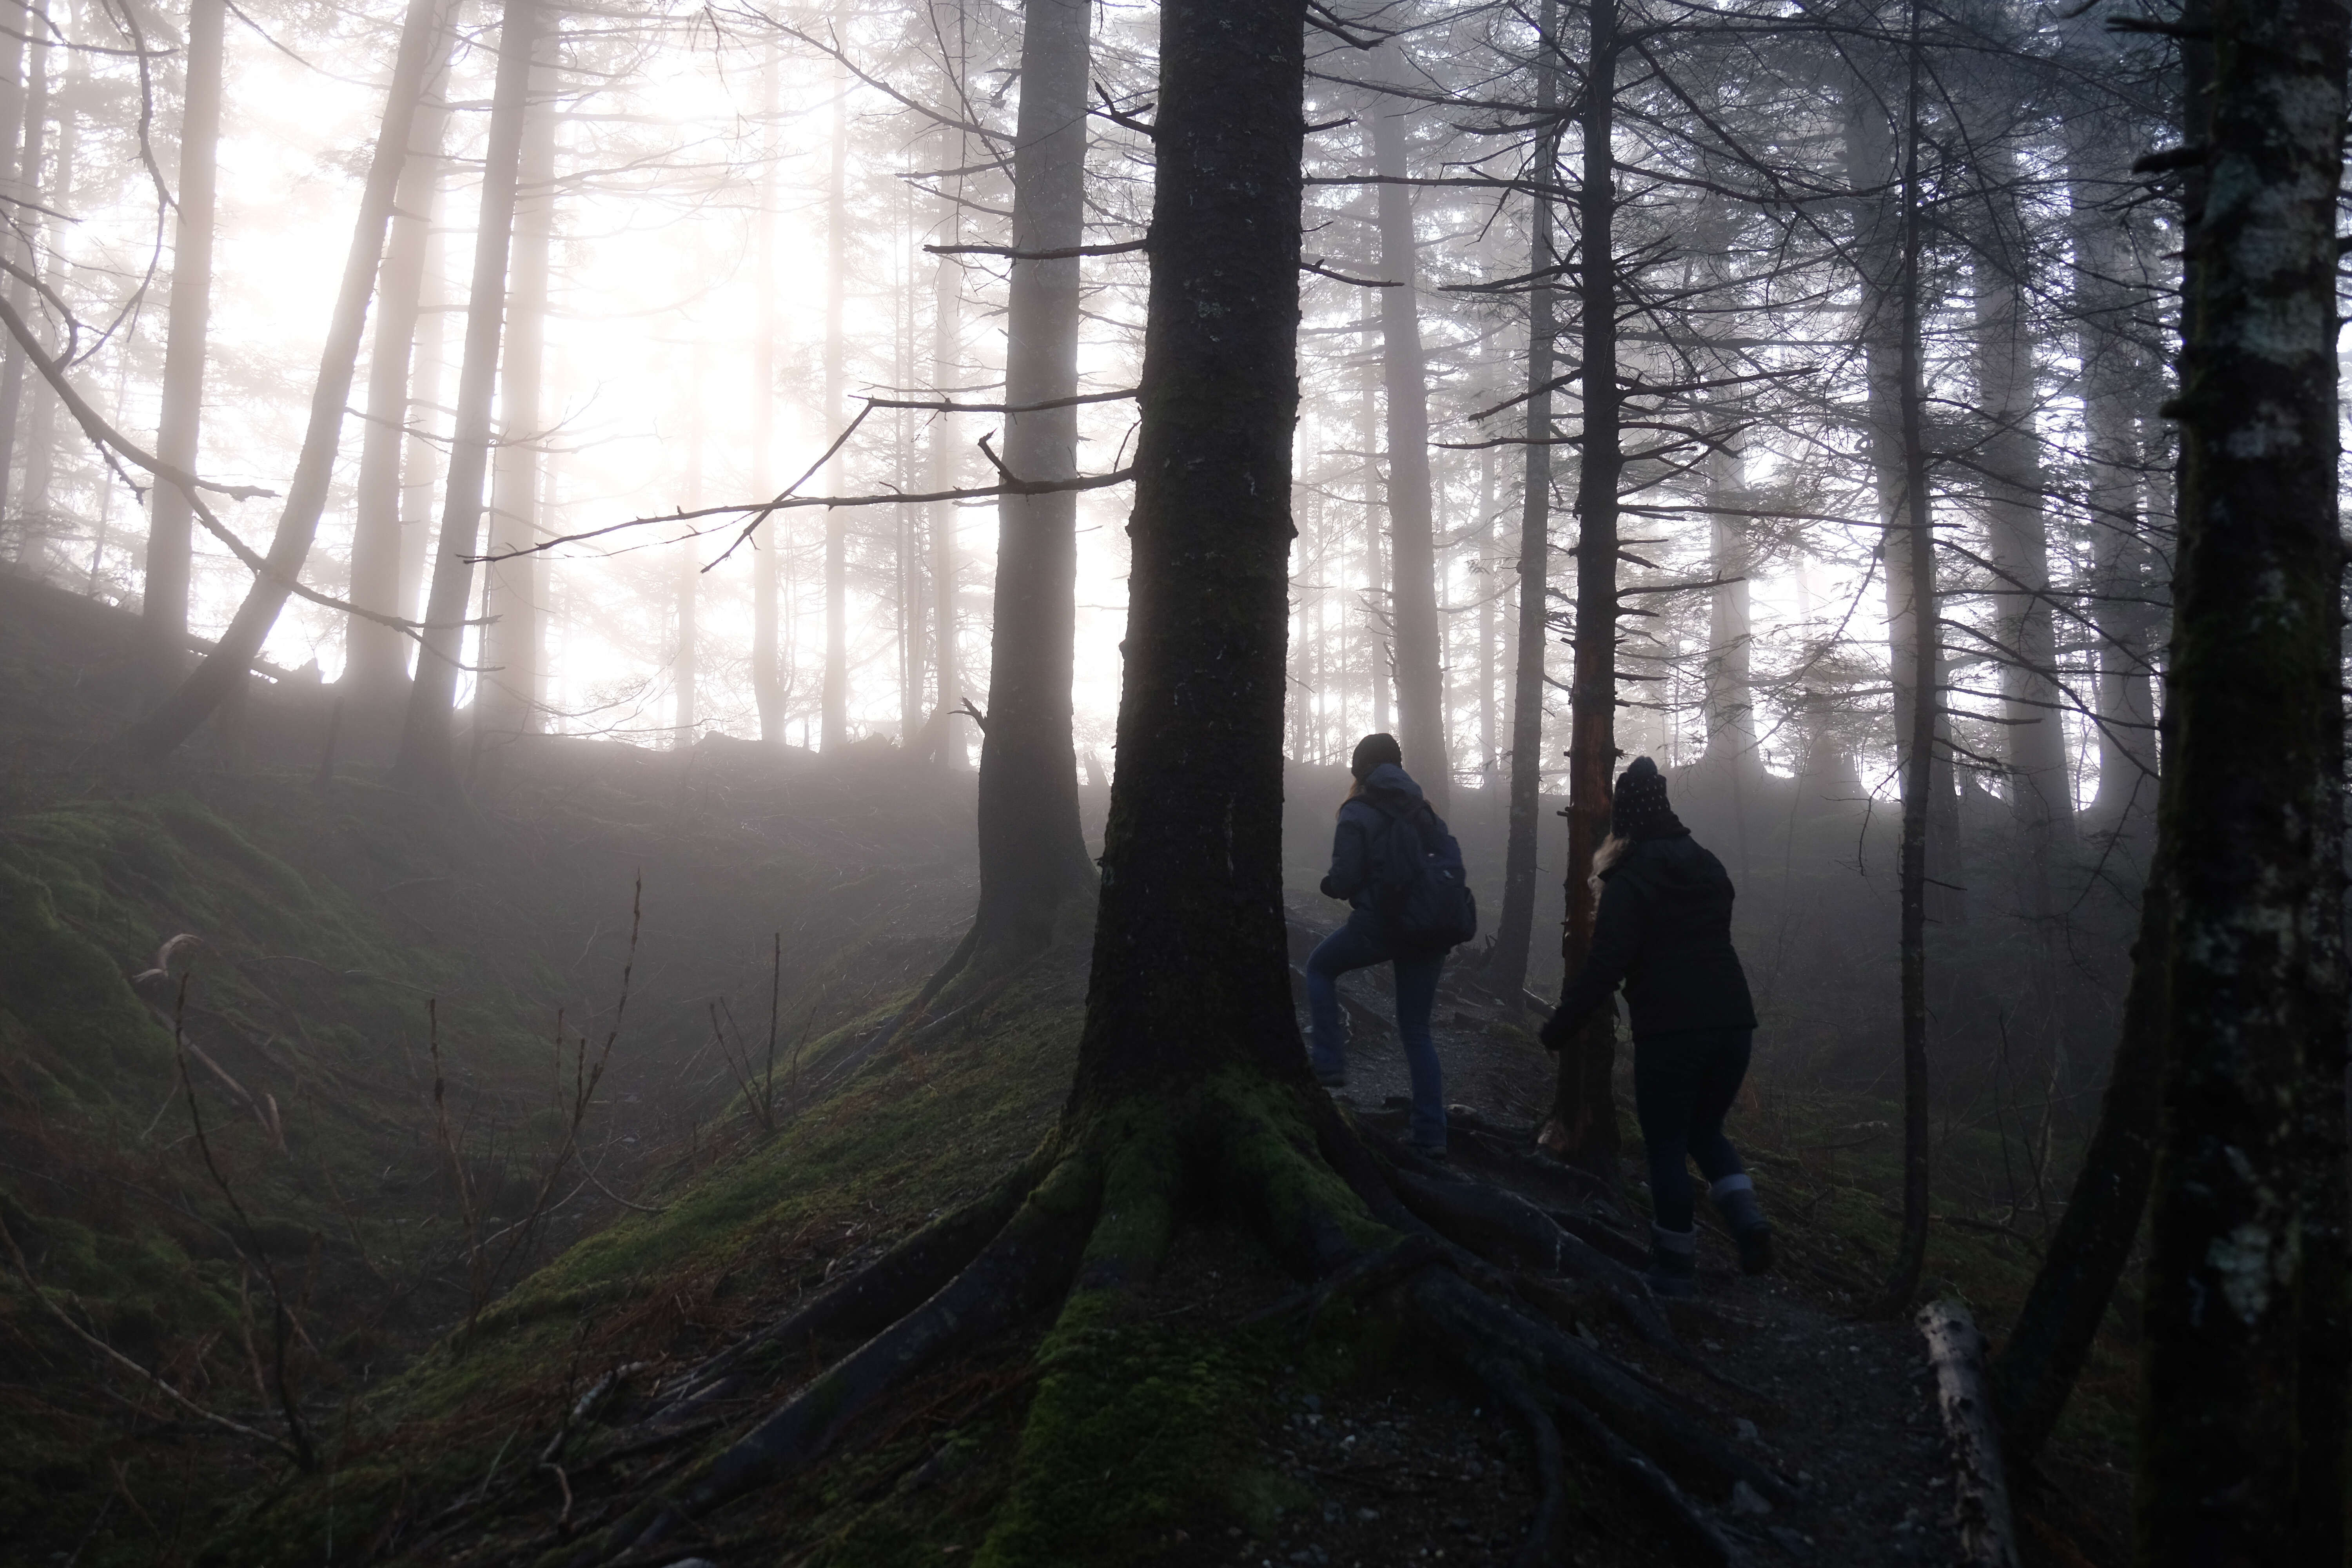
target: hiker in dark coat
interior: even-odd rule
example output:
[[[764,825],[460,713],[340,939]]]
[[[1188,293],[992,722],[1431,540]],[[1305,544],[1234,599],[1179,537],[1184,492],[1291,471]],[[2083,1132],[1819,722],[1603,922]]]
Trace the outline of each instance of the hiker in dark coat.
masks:
[[[1364,736],[1355,748],[1349,767],[1356,782],[1339,810],[1330,869],[1320,884],[1325,896],[1349,900],[1353,907],[1347,923],[1319,944],[1307,962],[1307,984],[1312,1024],[1310,1059],[1318,1081],[1335,1089],[1346,1084],[1346,1026],[1336,986],[1342,973],[1383,963],[1392,963],[1398,1026],[1412,1080],[1411,1142],[1423,1152],[1444,1158],[1447,1142],[1442,1071],[1431,1036],[1431,1017],[1444,952],[1401,952],[1375,900],[1373,861],[1378,837],[1391,830],[1411,830],[1417,816],[1430,815],[1420,788],[1402,769],[1400,746],[1389,733]]]
[[[1615,783],[1610,836],[1594,858],[1601,888],[1591,949],[1540,1037],[1555,1053],[1573,1038],[1622,984],[1631,1017],[1637,1116],[1647,1149],[1654,1215],[1650,1284],[1663,1294],[1689,1295],[1694,1288],[1696,1198],[1686,1163],[1696,1161],[1738,1247],[1743,1269],[1759,1274],[1772,1266],[1770,1235],[1753,1186],[1722,1126],[1748,1069],[1756,1017],[1744,973],[1729,936],[1734,889],[1718,858],[1697,845],[1669,806],[1664,781],[1649,757],[1636,757]]]

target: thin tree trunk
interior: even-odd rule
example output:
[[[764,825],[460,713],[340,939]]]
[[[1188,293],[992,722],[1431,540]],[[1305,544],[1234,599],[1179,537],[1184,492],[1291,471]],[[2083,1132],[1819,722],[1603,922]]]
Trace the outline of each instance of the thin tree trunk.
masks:
[[[1420,330],[1416,288],[1417,253],[1408,169],[1403,100],[1391,100],[1371,109],[1375,171],[1384,182],[1377,186],[1380,277],[1397,286],[1377,289],[1382,327],[1392,606],[1401,746],[1407,763],[1433,809],[1443,816],[1449,812],[1452,764],[1447,741],[1433,526],[1426,364]]]
[[[1517,585],[1512,665],[1507,820],[1503,898],[1488,973],[1490,988],[1507,999],[1517,999],[1525,988],[1535,906],[1543,747],[1544,668],[1548,648],[1549,519],[1551,482],[1552,396],[1549,389],[1554,374],[1554,269],[1558,264],[1551,200],[1541,192],[1559,164],[1557,132],[1538,138],[1534,178],[1539,192],[1532,197],[1527,415],[1523,491],[1517,567]],[[1543,0],[1535,56],[1536,100],[1539,117],[1558,103],[1558,0]]]
[[[2045,936],[2053,912],[2053,859],[2073,841],[2073,799],[2060,714],[2039,439],[2032,426],[2037,394],[2034,361],[2021,296],[2023,220],[2017,198],[2014,161],[2005,142],[1987,139],[1978,167],[1987,210],[1976,249],[1976,375],[1980,411],[1987,427],[1977,456],[1986,489],[1989,542],[1995,570],[1995,634],[2002,672],[2011,813],[2025,853],[2025,908]]]
[[[980,943],[1019,952],[1043,944],[1064,901],[1093,880],[1079,820],[1072,727],[1076,496],[1065,493],[1001,498],[988,717],[979,778]],[[1091,10],[1087,0],[1027,0],[1014,156],[1013,247],[1024,251],[1067,248],[1081,244]],[[1071,396],[1076,393],[1081,264],[1068,259],[1013,261],[1007,314],[1006,402],[1017,407]],[[1062,479],[1076,473],[1076,410],[1067,407],[1008,416],[1003,461],[1022,479]]]
[[[30,37],[26,87],[23,105],[21,151],[16,173],[16,191],[27,199],[40,200],[44,183],[44,142],[49,107],[47,0],[41,0],[26,8],[26,30]],[[20,352],[10,353],[0,372],[0,517],[5,517],[13,504],[21,517],[24,509],[21,492],[14,490],[12,471],[24,399],[25,355]],[[6,285],[7,299],[21,318],[29,317],[32,289],[24,277],[12,274]],[[21,264],[28,273],[37,268],[38,258],[26,247],[21,251]],[[19,532],[18,553],[21,561],[29,529]]]
[[[2153,682],[2149,672],[2156,619],[2139,601],[2162,593],[2161,573],[2145,539],[2140,495],[2143,458],[2138,426],[2145,356],[2131,337],[2134,314],[2147,306],[2146,293],[2125,280],[2130,258],[2121,206],[2139,190],[2128,165],[2135,133],[2119,115],[2069,115],[2066,123],[2070,241],[2076,259],[2072,299],[2084,408],[2088,522],[2093,535],[2089,618],[2097,634],[2093,705],[2098,722],[2096,794],[2083,814],[2088,826],[2100,833],[2141,828],[2153,821],[2156,800]],[[2103,28],[2077,27],[2098,49],[2094,69],[2107,54]]]
[[[378,287],[368,387],[368,411],[355,489],[350,600],[362,608],[405,616],[415,615],[413,593],[403,594],[403,451],[411,442],[404,431],[412,417],[411,365],[421,319],[432,219],[441,178],[444,140],[450,112],[446,99],[449,58],[457,40],[455,4],[441,0],[431,78],[416,114]],[[409,641],[395,629],[353,616],[347,618],[344,689],[364,701],[387,701],[406,684]]]
[[[1622,466],[1617,335],[1618,290],[1613,251],[1615,85],[1617,0],[1595,0],[1591,6],[1591,71],[1581,118],[1583,165],[1580,188],[1582,441],[1579,476],[1576,614],[1573,645],[1566,925],[1561,946],[1565,975],[1574,976],[1590,949],[1595,913],[1593,857],[1609,832],[1615,742],[1619,482]],[[1612,1085],[1617,1042],[1614,1005],[1602,1008],[1560,1052],[1553,1110],[1540,1138],[1547,1151],[1615,1182],[1620,1139]]]
[[[425,563],[436,523],[436,504],[444,461],[444,446],[431,437],[439,425],[447,363],[447,327],[453,306],[447,277],[447,237],[443,231],[452,196],[445,176],[433,184],[410,392],[413,432],[407,438],[402,462],[398,602],[402,616],[422,618],[426,584]],[[403,679],[413,669],[415,643],[404,644]]]
[[[956,510],[952,501],[930,506],[929,526],[936,700],[932,717],[938,761],[950,771],[962,772],[969,755],[960,721],[950,717],[964,701],[958,636]],[[931,384],[938,389],[955,384],[961,363],[961,279],[952,258],[941,257],[935,273]],[[952,487],[957,428],[952,415],[934,415],[929,446],[929,488],[937,492]],[[954,204],[942,202],[942,242],[958,244],[961,226]]]
[[[1895,133],[1876,83],[1894,63],[1875,51],[1856,56],[1856,72],[1844,83],[1844,149],[1853,199],[1855,268],[1860,289],[1859,328],[1865,358],[1867,442],[1878,501],[1895,750],[1900,778],[1911,777],[1907,765],[1923,644],[1937,679],[1927,689],[1941,690],[1940,636],[1916,614],[1922,597],[1906,542],[1902,367],[1907,350],[1902,342],[1900,221],[1892,195],[1898,183]],[[1948,718],[1931,694],[1928,703],[1937,750],[1928,769],[1929,915],[1941,923],[1958,923],[1966,914],[1957,879],[1949,874],[1959,838]]]
[[[675,703],[672,747],[681,750],[690,749],[696,740],[698,719],[698,618],[700,564],[693,539],[681,540],[675,549],[675,605],[676,639],[673,669]],[[703,505],[706,430],[700,389],[704,373],[704,348],[698,342],[692,355],[688,412],[688,467],[686,482],[687,510],[697,510]]]
[[[23,510],[28,526],[62,541],[53,490],[56,469],[56,393],[44,382],[36,382],[27,419],[26,475]],[[51,99],[57,138],[54,171],[43,203],[65,214],[73,210],[79,142],[79,115],[73,107],[87,79],[86,56],[78,51],[68,53],[64,92]],[[58,248],[63,231],[37,215],[26,213],[22,217],[35,232],[47,234],[48,289],[62,295],[69,268]],[[68,6],[68,36],[79,42],[83,29]]]
[[[1908,1312],[1924,1266],[1929,1225],[1930,1168],[1926,931],[1937,709],[1939,705],[1937,602],[1931,500],[1922,419],[1923,374],[1920,360],[1920,52],[1915,5],[1906,51],[1909,77],[1905,104],[1904,160],[1900,192],[1899,355],[1902,551],[1910,598],[1901,606],[1915,628],[1907,677],[1913,691],[1906,745],[1899,876],[1899,933],[1904,1117],[1903,1216],[1895,1261],[1874,1311],[1885,1317]],[[1890,582],[1896,552],[1889,538]]]
[[[483,669],[477,685],[476,731],[481,736],[519,737],[540,728],[545,563],[540,554],[518,554],[539,542],[544,418],[545,342],[556,193],[554,170],[561,13],[549,8],[538,16],[518,172],[508,298],[498,397],[499,444],[493,458],[489,560],[484,566],[488,623],[483,629]]]
[[[2158,851],[2175,900],[2167,1015],[2173,1056],[2167,1079],[2145,1310],[2148,1336],[2136,1517],[2139,1562],[2153,1565],[2342,1564],[2345,1552],[2345,1044],[2341,546],[2337,513],[2336,207],[2351,28],[2337,0],[2216,0],[2210,117],[2201,206],[2190,214],[2179,417],[2184,436],[2173,626]]]
[[[480,535],[521,149],[537,30],[537,0],[508,0],[502,18],[458,391],[458,400],[440,533],[428,600],[423,646],[393,779],[404,788],[452,794],[457,789],[452,728],[464,631]],[[477,724],[481,720],[478,681]]]
[[[242,691],[257,656],[304,563],[324,508],[367,312],[428,67],[436,0],[413,0],[404,24],[380,132],[364,185],[359,215],[315,384],[305,437],[264,567],[211,654],[169,698],[130,730],[125,742],[133,752],[157,761],[174,751],[233,691]]]
[[[191,0],[173,253],[157,457],[184,472],[196,472],[209,314],[224,53],[225,0]],[[150,679],[158,683],[176,679],[186,659],[193,517],[188,497],[174,485],[159,481],[152,489],[141,617]],[[13,84],[22,45],[10,38],[0,51],[0,77]]]
[[[848,219],[846,204],[848,79],[845,75],[834,105],[827,211],[827,283],[822,418],[829,424],[843,419],[845,382],[845,316]],[[820,697],[821,749],[831,754],[847,743],[846,689],[846,514],[835,509],[826,509],[824,553],[824,649]],[[837,456],[827,468],[827,479],[837,480],[844,465]],[[837,424],[825,433],[830,440]]]
[[[751,483],[753,494],[762,499],[774,495],[776,482],[773,461],[777,321],[775,236],[780,196],[779,77],[778,47],[772,42],[762,58],[760,79],[761,144],[762,163],[754,222],[755,320],[751,358]],[[785,546],[786,522],[782,513],[772,517],[754,545],[752,578],[753,641],[751,679],[762,742],[782,745],[784,740],[785,692],[779,666],[778,641],[779,558]]]

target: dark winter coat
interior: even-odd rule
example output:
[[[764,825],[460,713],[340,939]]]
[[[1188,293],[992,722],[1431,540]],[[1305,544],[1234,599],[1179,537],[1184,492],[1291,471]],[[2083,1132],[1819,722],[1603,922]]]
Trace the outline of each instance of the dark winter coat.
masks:
[[[1634,1038],[1690,1030],[1753,1028],[1757,1022],[1745,976],[1729,935],[1735,889],[1720,861],[1680,830],[1632,843],[1603,873],[1591,948],[1542,1036],[1554,1048],[1572,1037],[1622,983]]]
[[[1371,879],[1370,845],[1391,818],[1409,817],[1424,808],[1423,795],[1417,784],[1396,763],[1381,763],[1365,779],[1363,790],[1342,804],[1336,826],[1331,867],[1319,886],[1325,896],[1343,900],[1369,917],[1376,914]]]

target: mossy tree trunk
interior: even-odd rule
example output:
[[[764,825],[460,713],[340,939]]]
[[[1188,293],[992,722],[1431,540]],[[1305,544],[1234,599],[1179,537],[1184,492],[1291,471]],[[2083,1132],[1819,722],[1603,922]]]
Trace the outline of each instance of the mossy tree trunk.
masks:
[[[2138,1479],[2138,1561],[2150,1564],[2342,1563],[2344,1560],[2345,1277],[2342,609],[2343,548],[2337,521],[2336,220],[2347,59],[2347,13],[2338,0],[2215,0],[2214,71],[2202,211],[2192,215],[2180,392],[2183,456],[2175,598],[2158,833],[2173,902],[2167,1007],[2170,1038],[2146,1304],[2149,1337]]]

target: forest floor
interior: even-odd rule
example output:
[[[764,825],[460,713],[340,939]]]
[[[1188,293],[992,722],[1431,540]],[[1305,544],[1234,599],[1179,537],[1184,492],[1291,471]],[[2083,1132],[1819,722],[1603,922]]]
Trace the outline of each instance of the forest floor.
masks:
[[[684,1430],[645,1426],[679,1379],[1014,1165],[1054,1122],[1071,1074],[1086,979],[1082,939],[950,1027],[864,1048],[955,938],[971,900],[968,792],[868,758],[833,767],[719,744],[686,754],[572,743],[509,769],[470,820],[444,822],[379,786],[365,762],[318,768],[330,724],[315,690],[257,705],[247,757],[216,756],[146,784],[85,772],[79,757],[117,721],[120,632],[94,605],[0,604],[0,1215],[22,1254],[0,1261],[0,1561],[68,1564],[533,1563],[644,1500],[799,1386],[806,1359],[766,1360]],[[1068,1479],[1083,1563],[1417,1567],[1512,1561],[1537,1500],[1519,1430],[1397,1332],[1377,1304],[1329,1314],[1310,1336],[1279,1310],[1299,1289],[1247,1236],[1205,1212],[1187,1226],[1115,1353],[1169,1390],[1164,1423],[1101,1436],[1105,1471]],[[1566,1315],[1799,1488],[1800,1502],[1724,1516],[1762,1562],[1906,1565],[1955,1561],[1945,1450],[1915,1329],[1856,1319],[1891,1249],[1895,1168],[1883,1099],[1780,1068],[1769,1040],[1732,1125],[1780,1230],[1780,1270],[1748,1279],[1706,1219],[1700,1298],[1669,1312],[1687,1362],[1640,1340],[1588,1299]],[[954,1563],[979,1545],[1011,1479],[1041,1322],[905,1389],[809,1472],[725,1511],[647,1565]],[[1636,1257],[1646,1217],[1636,1144],[1616,1194],[1599,1194],[1530,1155],[1551,1065],[1516,1019],[1468,987],[1449,985],[1436,1013],[1461,1173],[1507,1184]],[[2028,1564],[2119,1563],[2132,1361],[2128,1300],[2104,1337],[2024,1512]],[[2035,1266],[2032,1221],[1967,1199],[2011,1151],[1945,1119],[1927,1289],[1966,1298],[1996,1339]],[[59,1327],[65,1316],[236,1420],[275,1434],[263,1276],[276,1269],[296,1294],[295,1413],[325,1456],[314,1476],[191,1419]],[[1700,1562],[1613,1471],[1570,1442],[1570,1560],[1601,1566]],[[196,1069],[210,1140],[190,1131],[167,1009],[135,980],[177,932],[204,938],[191,1035],[272,1110],[265,1120]],[[583,1127],[593,1158],[566,1165],[545,1029],[566,1005],[574,1028],[619,1028],[622,1046]],[[1348,1101],[1366,1127],[1395,1129],[1406,1079],[1377,974],[1361,974]],[[748,1066],[783,932],[782,1087],[755,1110]],[[541,1213],[532,1193],[550,1164],[593,1176]],[[436,1128],[444,1057],[452,1100],[479,1121]],[[528,1248],[494,1257],[481,1237],[520,1220]],[[1294,909],[1302,944],[1331,908],[1304,895]],[[636,988],[624,1021],[614,991],[629,967]]]

